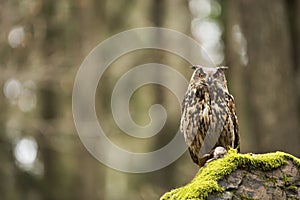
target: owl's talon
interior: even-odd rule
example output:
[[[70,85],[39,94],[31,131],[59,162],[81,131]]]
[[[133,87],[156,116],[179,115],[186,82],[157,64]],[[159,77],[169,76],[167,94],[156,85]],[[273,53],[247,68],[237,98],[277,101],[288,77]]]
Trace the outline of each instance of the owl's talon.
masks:
[[[210,162],[216,160],[216,158],[212,158],[208,160],[207,160],[205,164],[203,165],[205,166]]]
[[[223,147],[219,146],[215,148],[213,154],[213,158],[217,159],[222,158],[227,154],[227,150]]]
[[[210,162],[214,160],[216,160],[220,158],[222,158],[227,154],[227,150],[223,147],[220,146],[216,147],[213,151],[213,156],[212,158],[207,160],[204,166],[205,166]]]
[[[257,155],[253,153],[251,153],[250,154],[252,157],[256,157]]]

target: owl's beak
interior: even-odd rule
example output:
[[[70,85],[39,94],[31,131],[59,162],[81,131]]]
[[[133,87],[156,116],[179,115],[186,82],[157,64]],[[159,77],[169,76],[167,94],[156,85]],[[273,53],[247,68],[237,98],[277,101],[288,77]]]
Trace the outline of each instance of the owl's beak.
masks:
[[[207,79],[207,84],[211,85],[210,84],[212,83],[212,79],[213,78],[209,77]]]

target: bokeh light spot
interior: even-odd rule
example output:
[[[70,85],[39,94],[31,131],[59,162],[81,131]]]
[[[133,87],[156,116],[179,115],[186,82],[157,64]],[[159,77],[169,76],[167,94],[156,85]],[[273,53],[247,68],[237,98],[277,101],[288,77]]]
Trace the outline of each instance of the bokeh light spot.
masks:
[[[8,37],[8,41],[9,45],[13,48],[15,48],[22,44],[24,40],[25,36],[25,32],[23,27],[21,26],[17,26],[13,28],[9,33]]]
[[[37,150],[38,146],[34,138],[30,137],[25,137],[20,140],[17,143],[14,150],[14,154],[17,161],[21,164],[29,168],[33,167],[33,165],[37,157]]]
[[[37,99],[36,94],[32,91],[26,88],[22,91],[22,93],[18,101],[18,105],[21,111],[26,112],[28,112],[35,108],[37,103]]]
[[[21,91],[21,87],[22,87],[20,82],[18,80],[14,79],[10,79],[6,81],[4,85],[3,91],[6,98],[7,98],[11,101],[13,101],[17,99],[20,95]]]

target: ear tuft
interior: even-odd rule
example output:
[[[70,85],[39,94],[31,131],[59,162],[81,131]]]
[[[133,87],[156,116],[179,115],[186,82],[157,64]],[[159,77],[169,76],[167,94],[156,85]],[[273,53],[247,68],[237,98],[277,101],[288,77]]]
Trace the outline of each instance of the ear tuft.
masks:
[[[191,68],[194,70],[201,68],[203,66],[197,65],[193,65]]]
[[[216,68],[218,69],[216,70],[220,70],[225,71],[228,69],[228,66],[220,66]]]
[[[193,65],[191,68],[191,69],[195,70],[200,66],[196,65]]]

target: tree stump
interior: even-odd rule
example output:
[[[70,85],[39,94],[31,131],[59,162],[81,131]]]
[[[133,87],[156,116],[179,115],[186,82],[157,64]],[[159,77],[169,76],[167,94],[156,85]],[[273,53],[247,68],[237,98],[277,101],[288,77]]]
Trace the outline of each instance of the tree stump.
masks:
[[[175,200],[192,199],[196,200],[205,199],[213,200],[246,199],[300,199],[300,159],[286,153],[280,152],[264,154],[238,154],[237,151],[232,149],[228,153],[224,158],[209,162],[206,166],[202,167],[192,181],[186,185],[168,192],[161,197],[161,200],[171,199]]]

